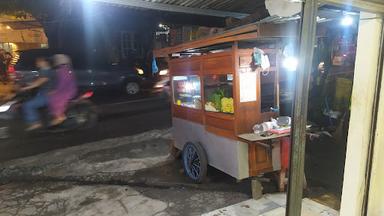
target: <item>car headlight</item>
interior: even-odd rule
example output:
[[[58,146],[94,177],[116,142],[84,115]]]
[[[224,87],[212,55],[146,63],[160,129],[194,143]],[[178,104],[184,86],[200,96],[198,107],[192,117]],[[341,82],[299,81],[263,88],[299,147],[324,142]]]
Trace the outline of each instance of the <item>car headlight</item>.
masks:
[[[159,75],[164,76],[164,75],[168,75],[169,72],[168,69],[163,69],[165,70],[161,70],[159,73]]]
[[[136,69],[138,74],[140,75],[144,75],[144,73],[143,69],[137,68]]]

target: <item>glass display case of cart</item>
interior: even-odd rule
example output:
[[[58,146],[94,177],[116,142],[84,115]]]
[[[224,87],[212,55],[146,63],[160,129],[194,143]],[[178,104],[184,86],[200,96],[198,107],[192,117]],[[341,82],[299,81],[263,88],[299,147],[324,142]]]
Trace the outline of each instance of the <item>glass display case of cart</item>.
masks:
[[[174,104],[179,106],[191,108],[196,109],[201,109],[201,88],[200,77],[196,75],[190,75],[186,76],[173,76],[172,79],[173,88]]]
[[[205,111],[212,112],[218,112],[232,114],[234,113],[233,87],[233,74],[222,74],[220,75],[206,75],[204,78],[204,87]]]

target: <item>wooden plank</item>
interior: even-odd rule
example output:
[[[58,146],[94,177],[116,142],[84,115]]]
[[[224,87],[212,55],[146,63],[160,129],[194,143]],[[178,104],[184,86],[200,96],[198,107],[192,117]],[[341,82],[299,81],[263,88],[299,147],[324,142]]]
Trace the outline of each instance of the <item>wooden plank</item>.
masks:
[[[221,136],[234,140],[238,140],[238,139],[234,134],[233,130],[227,130],[214,127],[207,125],[206,126],[206,131],[207,131],[211,133],[216,134],[216,135]]]
[[[236,41],[253,39],[260,38],[287,37],[296,37],[298,34],[299,24],[295,23],[273,24],[263,23],[253,23],[240,27],[211,36],[197,40],[189,42],[184,43],[176,46],[170,47],[154,50],[154,56],[159,57],[165,57],[170,54],[185,51],[189,49],[193,49],[210,46],[216,44]]]
[[[199,75],[200,73],[200,60],[196,58],[197,59],[188,59],[190,60],[181,59],[184,61],[172,62],[171,60],[170,68],[173,76],[182,75]]]
[[[248,149],[249,169],[249,174],[252,178],[252,176],[256,176],[262,173],[267,172],[273,171],[272,163],[272,159],[270,154],[267,148],[264,147],[254,143],[248,143]]]
[[[239,71],[238,71],[240,63],[239,51],[238,42],[234,42],[232,46],[232,62],[233,60],[232,67],[232,71],[234,72],[233,77],[232,86],[233,84],[232,91],[233,89],[234,114],[235,118],[234,125],[234,131],[236,135],[239,133],[240,118],[239,117],[241,116],[239,102],[240,95],[239,92]]]
[[[258,29],[259,37],[297,37],[299,32],[299,24],[294,22],[286,22],[288,23],[279,24],[275,24],[267,23],[259,24]]]
[[[216,71],[221,74],[233,74],[232,64],[233,66],[232,60],[232,56],[230,55],[227,56],[217,57],[205,59],[202,62],[203,66],[203,70],[205,74],[211,74],[212,71]]]
[[[194,109],[180,106],[173,104],[173,115],[176,117],[180,118],[201,124],[203,124],[203,111],[198,109]]]
[[[232,114],[221,113],[217,112],[213,112],[205,111],[205,115],[209,117],[217,118],[227,120],[231,120],[231,121],[235,119],[234,115]]]
[[[228,30],[211,36],[204,37],[200,39],[194,41],[188,42],[178,45],[171,47],[167,47],[159,49],[154,50],[154,55],[157,57],[164,57],[172,53],[183,51],[185,50],[184,47],[197,48],[196,44],[202,43],[204,42],[211,41],[212,45],[214,41],[221,38],[228,37],[257,31],[258,25],[254,24],[256,23],[252,23],[247,25],[246,25]],[[174,50],[180,50],[178,51],[172,51]]]
[[[185,51],[189,49],[193,49],[198,48],[210,46],[216,44],[231,42],[242,40],[245,40],[254,39],[258,37],[258,33],[257,32],[253,32],[251,33],[247,33],[234,36],[224,37],[212,39],[207,39],[194,41],[186,43],[184,43],[174,47],[170,47],[156,50],[153,51],[155,57],[166,57],[171,54],[174,53]]]
[[[265,137],[258,134],[252,133],[244,133],[246,134],[242,134],[238,135],[239,138],[252,142],[262,141],[274,139],[282,137],[290,136],[290,133],[284,134],[273,134],[269,136],[265,136]]]
[[[234,120],[232,119],[228,119],[220,118],[212,116],[206,115],[205,118],[205,124],[209,126],[214,127],[225,130],[234,131]]]

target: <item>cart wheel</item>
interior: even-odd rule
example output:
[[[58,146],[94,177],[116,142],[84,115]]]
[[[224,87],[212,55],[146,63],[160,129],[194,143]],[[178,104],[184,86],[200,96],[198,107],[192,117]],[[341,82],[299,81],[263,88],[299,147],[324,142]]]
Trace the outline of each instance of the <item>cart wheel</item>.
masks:
[[[188,142],[184,147],[182,156],[184,168],[186,175],[191,178],[191,179],[197,183],[201,183],[205,178],[207,173],[207,157],[205,152],[203,148],[200,144]]]

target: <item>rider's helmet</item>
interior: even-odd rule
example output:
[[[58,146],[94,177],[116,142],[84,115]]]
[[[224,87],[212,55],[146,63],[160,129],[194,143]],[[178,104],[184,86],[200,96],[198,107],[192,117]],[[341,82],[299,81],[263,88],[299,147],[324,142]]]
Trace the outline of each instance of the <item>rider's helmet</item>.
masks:
[[[71,65],[71,60],[69,56],[62,54],[57,54],[53,56],[53,63],[54,67],[56,67],[60,65]]]

